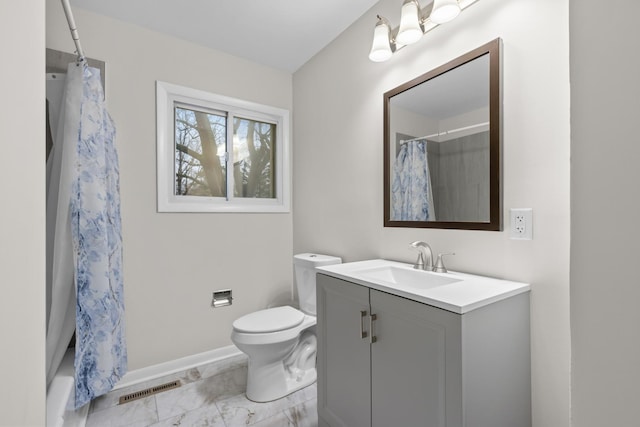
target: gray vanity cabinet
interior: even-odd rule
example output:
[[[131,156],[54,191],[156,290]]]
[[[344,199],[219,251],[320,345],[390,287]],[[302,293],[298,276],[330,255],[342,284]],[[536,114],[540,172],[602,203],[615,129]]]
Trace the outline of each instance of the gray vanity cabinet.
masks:
[[[317,275],[317,320],[318,356],[317,363],[319,378],[322,374],[322,379],[318,378],[318,400],[319,426],[371,427],[371,372],[369,339],[362,339],[361,331],[365,326],[366,316],[369,312],[369,288],[321,275]],[[323,418],[328,424],[323,424]]]
[[[318,390],[319,427],[391,427],[531,427],[530,397],[529,302],[528,292],[471,311],[462,315],[325,275],[319,273],[317,282]]]

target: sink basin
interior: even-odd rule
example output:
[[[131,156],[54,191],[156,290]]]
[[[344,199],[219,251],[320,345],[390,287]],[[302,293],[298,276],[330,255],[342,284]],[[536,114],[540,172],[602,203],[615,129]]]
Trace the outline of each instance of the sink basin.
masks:
[[[402,267],[391,265],[376,267],[362,270],[358,272],[360,276],[366,279],[380,281],[395,285],[420,289],[426,289],[458,282],[460,279],[444,276],[439,274],[417,269]]]
[[[527,292],[531,289],[528,284],[458,272],[438,273],[414,269],[412,264],[382,259],[361,261],[317,267],[318,272],[336,278],[440,308],[459,314],[467,313],[478,308],[523,292]]]

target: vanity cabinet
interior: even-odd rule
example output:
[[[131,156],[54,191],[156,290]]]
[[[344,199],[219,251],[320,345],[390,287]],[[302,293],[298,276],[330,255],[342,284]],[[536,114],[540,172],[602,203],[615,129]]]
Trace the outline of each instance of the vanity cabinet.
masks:
[[[319,426],[342,427],[419,427],[531,427],[530,386],[529,304],[528,293],[519,294],[461,314],[456,313],[323,274],[317,275],[318,399]]]

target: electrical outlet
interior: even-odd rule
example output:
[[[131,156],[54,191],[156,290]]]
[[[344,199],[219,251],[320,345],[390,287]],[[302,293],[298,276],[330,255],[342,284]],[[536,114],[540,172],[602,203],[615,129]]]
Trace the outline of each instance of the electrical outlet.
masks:
[[[532,215],[532,208],[510,208],[510,238],[517,240],[532,240],[533,235],[532,230],[533,226]]]

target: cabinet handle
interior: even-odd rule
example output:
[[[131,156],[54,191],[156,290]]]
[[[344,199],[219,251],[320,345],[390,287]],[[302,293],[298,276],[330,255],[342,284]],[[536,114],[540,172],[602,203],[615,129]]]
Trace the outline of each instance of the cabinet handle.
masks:
[[[371,332],[370,342],[371,344],[376,342],[377,340],[377,338],[374,332],[374,323],[377,319],[377,315],[375,314],[371,314],[370,319],[370,334]]]
[[[367,313],[366,311],[360,311],[360,317],[361,315],[360,322],[360,331],[361,339],[363,339],[367,337],[367,333],[364,329],[364,318],[366,317]]]

